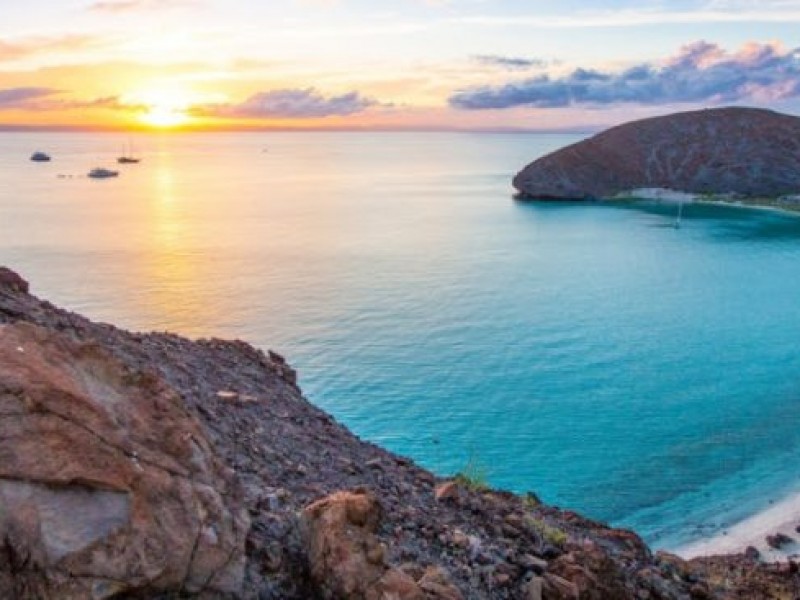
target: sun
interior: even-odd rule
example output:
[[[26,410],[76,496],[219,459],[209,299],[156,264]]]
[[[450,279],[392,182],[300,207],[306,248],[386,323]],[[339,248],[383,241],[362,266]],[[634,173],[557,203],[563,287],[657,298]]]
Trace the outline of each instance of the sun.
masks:
[[[130,94],[130,99],[142,108],[138,117],[139,121],[151,127],[164,129],[181,127],[190,123],[193,119],[187,112],[195,102],[192,92],[177,88],[163,88],[143,91]]]
[[[190,121],[189,117],[183,109],[166,106],[151,106],[138,118],[143,124],[155,127],[179,127],[186,124]]]
[[[163,128],[168,128],[177,127],[184,125],[190,121],[189,116],[185,113],[183,109],[166,106],[150,106],[147,111],[140,116],[141,122],[154,127]]]

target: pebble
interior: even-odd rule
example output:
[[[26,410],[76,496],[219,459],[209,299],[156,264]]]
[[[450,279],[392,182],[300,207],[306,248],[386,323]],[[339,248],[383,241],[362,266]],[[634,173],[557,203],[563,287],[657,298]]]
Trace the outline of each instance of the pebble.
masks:
[[[544,581],[541,577],[535,576],[528,583],[525,587],[523,594],[524,600],[542,600],[543,589]]]
[[[548,567],[548,562],[531,554],[526,554],[518,559],[517,563],[525,568],[533,571],[538,575],[542,574]]]
[[[441,501],[458,498],[459,492],[458,484],[453,481],[448,481],[436,486],[434,493],[435,498],[437,501]]]

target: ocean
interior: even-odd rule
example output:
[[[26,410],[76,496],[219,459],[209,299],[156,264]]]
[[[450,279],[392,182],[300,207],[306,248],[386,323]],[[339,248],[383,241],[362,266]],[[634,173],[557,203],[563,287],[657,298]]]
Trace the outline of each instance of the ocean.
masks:
[[[533,491],[545,501],[639,532],[654,547],[674,549],[718,534],[800,491],[800,362],[797,299],[800,295],[800,218],[778,212],[696,204],[684,207],[681,228],[675,228],[676,205],[656,201],[618,204],[516,202],[510,182],[514,172],[539,155],[581,139],[579,135],[436,133],[311,133],[176,134],[0,133],[0,262],[28,277],[36,294],[93,318],[138,331],[169,330],[193,337],[237,337],[284,354],[299,371],[304,394],[362,437],[405,455],[442,475],[470,467],[492,485],[518,492]],[[112,167],[124,147],[132,147],[143,163],[121,167],[117,179],[91,180],[85,174],[96,166]],[[53,154],[50,164],[28,161],[35,149]]]

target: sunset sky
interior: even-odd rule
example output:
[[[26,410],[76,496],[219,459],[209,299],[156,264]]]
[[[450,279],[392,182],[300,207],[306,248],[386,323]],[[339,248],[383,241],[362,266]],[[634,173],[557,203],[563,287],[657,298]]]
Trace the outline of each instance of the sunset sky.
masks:
[[[308,128],[579,129],[615,123],[635,117],[706,106],[741,104],[764,106],[800,114],[800,0],[599,0],[595,1],[483,0],[6,0],[0,8],[0,125],[58,125],[125,128],[247,128],[251,127]]]

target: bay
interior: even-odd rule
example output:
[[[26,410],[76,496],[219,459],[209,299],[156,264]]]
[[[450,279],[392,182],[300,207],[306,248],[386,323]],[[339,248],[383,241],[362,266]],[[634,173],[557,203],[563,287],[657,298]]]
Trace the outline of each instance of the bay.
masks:
[[[311,133],[170,134],[0,133],[0,261],[26,275],[38,295],[92,317],[136,330],[169,330],[192,336],[236,337],[285,354],[300,373],[304,394],[361,436],[408,456],[443,475],[477,462],[491,484],[520,492],[534,490],[543,500],[636,530],[655,546],[672,548],[723,529],[800,488],[800,356],[795,349],[800,332],[796,298],[800,297],[800,218],[782,213],[709,205],[686,206],[681,229],[674,229],[675,205],[651,202],[617,204],[525,203],[513,200],[510,179],[517,170],[541,154],[582,138],[576,135],[439,133]],[[84,175],[96,165],[121,169],[120,178],[95,182]],[[124,145],[132,145],[142,164],[116,167],[113,161]],[[27,157],[37,149],[53,154],[52,163],[31,163]]]

